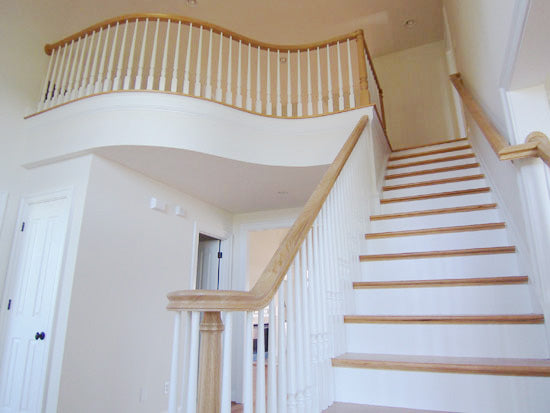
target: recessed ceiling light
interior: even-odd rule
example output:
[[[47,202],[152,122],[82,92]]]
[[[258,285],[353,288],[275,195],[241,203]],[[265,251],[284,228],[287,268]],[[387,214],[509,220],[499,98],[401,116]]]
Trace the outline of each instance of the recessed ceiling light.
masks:
[[[287,57],[283,57],[285,56],[281,57],[280,58],[280,63],[286,63],[287,61]]]
[[[187,0],[187,4],[190,6],[196,6],[197,4],[197,0]]]
[[[278,191],[277,194],[282,195],[287,195],[288,193],[288,191]]]
[[[411,28],[416,25],[416,21],[413,19],[408,19],[404,21],[403,25],[408,28]]]

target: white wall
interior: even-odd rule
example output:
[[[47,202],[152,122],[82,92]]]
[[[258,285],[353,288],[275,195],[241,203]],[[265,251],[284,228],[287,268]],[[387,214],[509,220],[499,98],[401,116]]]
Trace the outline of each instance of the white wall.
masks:
[[[248,285],[252,288],[263,272],[275,252],[288,231],[288,228],[277,228],[275,229],[271,229],[256,231],[250,231],[248,234],[248,273],[247,275]]]
[[[374,62],[384,93],[384,100],[389,138],[394,149],[420,145],[460,137],[455,114],[447,70],[444,41],[433,43],[376,58]]]
[[[172,339],[173,315],[165,309],[167,303],[166,294],[174,290],[187,288],[191,264],[194,220],[200,228],[209,227],[213,233],[219,230],[231,231],[231,215],[188,196],[115,163],[94,156],[91,170],[75,274],[63,364],[58,412],[157,412],[167,409],[167,397],[164,393],[164,382],[168,380]],[[154,196],[168,204],[167,213],[149,209],[149,199]],[[187,209],[187,217],[183,218],[173,214],[176,203]]]

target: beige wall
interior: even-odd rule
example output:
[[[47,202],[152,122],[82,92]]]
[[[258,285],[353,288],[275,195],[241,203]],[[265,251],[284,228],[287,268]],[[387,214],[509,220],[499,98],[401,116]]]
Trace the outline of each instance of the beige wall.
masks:
[[[288,228],[281,228],[277,229],[273,229],[257,231],[250,231],[248,234],[248,284],[251,289],[259,278],[286,234],[288,232]]]
[[[425,144],[448,139],[458,138],[459,134],[452,99],[445,58],[444,41],[433,43],[376,58],[374,62],[384,94],[384,100],[389,138],[394,149]]]

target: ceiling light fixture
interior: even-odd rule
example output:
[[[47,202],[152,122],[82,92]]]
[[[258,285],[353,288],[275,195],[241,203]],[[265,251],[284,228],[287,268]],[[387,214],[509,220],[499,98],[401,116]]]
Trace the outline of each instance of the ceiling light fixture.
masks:
[[[404,21],[403,25],[407,28],[411,28],[416,25],[416,21],[413,19],[408,19]]]
[[[187,4],[190,6],[196,6],[197,4],[197,0],[187,0]]]

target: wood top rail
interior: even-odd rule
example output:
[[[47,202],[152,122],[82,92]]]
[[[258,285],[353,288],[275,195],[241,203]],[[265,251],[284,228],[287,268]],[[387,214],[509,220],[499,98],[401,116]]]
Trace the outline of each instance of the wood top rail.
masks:
[[[468,89],[465,86],[459,73],[450,75],[450,79],[453,85],[461,97],[463,102],[483,133],[500,160],[511,160],[532,157],[540,157],[550,167],[550,141],[548,137],[541,132],[533,132],[527,138],[525,143],[517,145],[509,145],[505,138],[500,134]]]
[[[301,51],[334,44],[340,42],[357,38],[362,35],[362,30],[358,30],[347,34],[331,38],[323,41],[306,44],[296,45],[280,45],[263,42],[250,38],[214,24],[194,18],[170,14],[154,13],[141,13],[137,14],[128,14],[105,20],[52,44],[46,44],[44,49],[47,55],[51,55],[54,50],[82,37],[92,34],[102,28],[128,22],[143,21],[147,19],[164,21],[179,22],[208,29],[212,29],[213,33],[222,34],[227,37],[231,36],[233,40],[240,41],[246,44],[249,43],[255,47],[259,47],[264,50],[268,49],[272,50],[287,51]]]
[[[169,303],[167,307],[168,310],[224,311],[252,311],[261,309],[267,306],[277,291],[298,251],[305,239],[316,218],[340,173],[359,139],[368,121],[368,116],[363,116],[358,123],[326,172],[293,225],[290,229],[253,288],[249,291],[232,291],[198,290],[176,291],[168,294]]]

